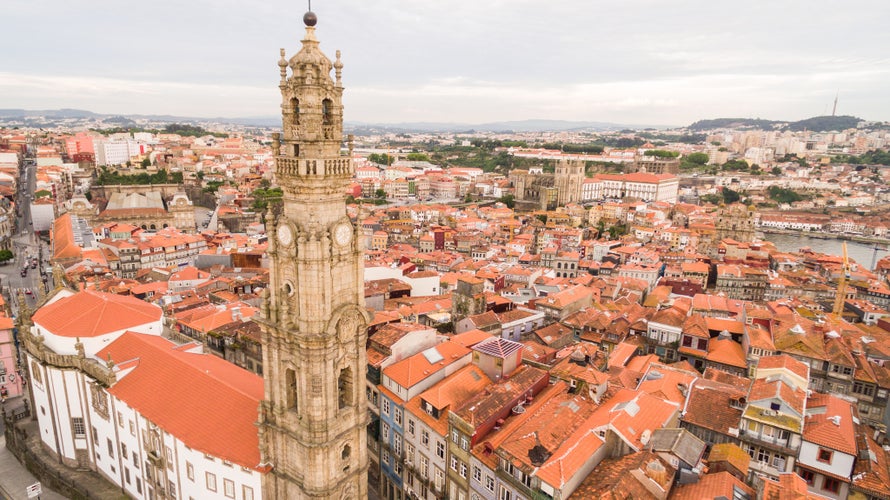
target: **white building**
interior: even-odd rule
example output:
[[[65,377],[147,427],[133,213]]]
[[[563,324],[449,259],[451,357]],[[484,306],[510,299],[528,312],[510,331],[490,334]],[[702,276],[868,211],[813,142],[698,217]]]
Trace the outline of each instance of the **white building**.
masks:
[[[235,498],[249,500],[262,497],[261,480],[266,468],[260,464],[259,436],[255,424],[263,394],[263,379],[210,354],[202,354],[200,344],[176,345],[161,337],[162,317],[160,308],[134,298],[87,290],[76,293],[62,289],[32,316],[33,326],[24,334],[25,358],[28,368],[35,413],[43,446],[68,466],[93,470],[115,484],[132,498]]]
[[[594,179],[602,182],[602,198],[615,199],[635,198],[646,202],[659,201],[676,204],[679,187],[679,182],[676,176],[669,174],[653,174],[640,172],[628,174],[597,174]]]

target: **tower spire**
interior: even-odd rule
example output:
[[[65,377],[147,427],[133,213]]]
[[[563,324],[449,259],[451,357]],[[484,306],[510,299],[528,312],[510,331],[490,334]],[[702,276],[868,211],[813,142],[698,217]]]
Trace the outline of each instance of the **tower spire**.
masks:
[[[358,499],[367,497],[367,415],[364,398],[368,314],[364,307],[364,268],[361,256],[362,243],[346,211],[346,192],[354,173],[351,157],[341,155],[343,115],[340,53],[334,64],[320,49],[315,33],[317,17],[311,10],[304,15],[305,32],[300,50],[287,60],[282,49],[279,63],[282,123],[282,132],[273,134],[272,150],[275,158],[275,181],[283,190],[281,210],[265,216],[270,239],[267,251],[270,262],[270,282],[262,297],[260,324],[262,331],[265,394],[259,417],[261,462],[272,467],[262,480],[264,498],[323,499]]]

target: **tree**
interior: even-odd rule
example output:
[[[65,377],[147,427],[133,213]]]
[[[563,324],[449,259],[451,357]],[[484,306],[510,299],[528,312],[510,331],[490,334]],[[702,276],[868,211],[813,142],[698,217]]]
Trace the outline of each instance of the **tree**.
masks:
[[[661,158],[675,158],[679,156],[679,152],[663,150],[648,150],[643,153],[647,156],[653,156]]]
[[[726,187],[722,188],[722,196],[725,204],[730,204],[735,203],[739,201],[740,197],[738,192]]]
[[[144,168],[151,166],[151,160],[147,157],[141,161],[141,167]]]
[[[508,208],[513,209],[515,206],[515,199],[513,194],[507,194],[498,199],[498,201],[505,204]]]
[[[781,176],[783,172],[781,168],[777,166],[774,166],[771,170],[771,174],[775,176]]]
[[[700,153],[696,152],[698,153],[693,153],[689,154],[686,158],[690,163],[701,165],[705,165],[708,161],[709,157],[706,153]]]
[[[423,153],[409,153],[406,158],[410,161],[425,161],[429,162],[430,161],[429,156]]]
[[[395,159],[391,155],[385,154],[372,153],[368,155],[368,160],[374,163],[387,166],[392,164]]]
[[[386,197],[386,191],[383,189],[377,189],[375,192],[375,197],[379,199],[385,199]]]
[[[6,249],[2,249],[1,251],[0,249],[0,262],[6,262],[13,259],[14,255],[12,251]]]

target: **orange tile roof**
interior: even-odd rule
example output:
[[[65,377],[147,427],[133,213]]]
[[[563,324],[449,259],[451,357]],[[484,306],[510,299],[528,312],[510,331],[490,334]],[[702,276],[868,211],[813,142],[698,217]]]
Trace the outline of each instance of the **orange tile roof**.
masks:
[[[726,462],[730,464],[745,477],[748,473],[751,458],[744,449],[735,443],[727,442],[713,445],[707,459],[708,464],[712,467],[718,462]]]
[[[384,369],[383,374],[391,379],[402,387],[409,388],[440,370],[470,353],[470,349],[455,342],[445,342],[434,347],[391,365]],[[435,351],[441,356],[442,360],[431,363],[424,352]]]
[[[89,338],[124,330],[160,320],[162,312],[160,308],[133,297],[99,292],[87,289],[49,303],[40,308],[33,316],[33,321],[57,336]]]
[[[164,430],[175,436],[192,449],[259,471],[259,437],[255,423],[258,418],[258,406],[264,395],[263,378],[213,355],[192,353],[158,336],[127,332],[98,353],[99,358],[112,360],[118,363],[132,361],[134,368],[115,383],[108,391]]]
[[[689,484],[682,484],[675,486],[670,496],[670,500],[694,500],[723,498],[735,498],[734,491],[737,489],[747,494],[750,498],[754,498],[755,494],[754,490],[728,472],[722,471],[716,473],[703,475],[698,482]]]
[[[807,416],[802,438],[806,441],[851,455],[856,455],[856,431],[853,420],[854,412],[852,404],[833,395],[816,393],[807,400]]]
[[[746,358],[742,345],[729,338],[722,339],[716,338],[709,341],[709,351],[706,359],[712,362],[742,368],[747,368]]]
[[[76,259],[80,259],[82,254],[82,249],[75,243],[74,238],[71,217],[69,213],[65,213],[56,219],[53,224],[53,237],[52,241],[53,245],[53,260]]]

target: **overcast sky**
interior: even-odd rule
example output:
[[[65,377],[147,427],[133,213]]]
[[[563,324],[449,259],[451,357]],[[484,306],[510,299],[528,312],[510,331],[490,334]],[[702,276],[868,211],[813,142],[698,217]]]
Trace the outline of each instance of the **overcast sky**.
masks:
[[[834,96],[839,92],[838,114],[852,114],[871,120],[890,120],[890,0],[806,1],[624,0],[607,2],[584,0],[315,0],[312,7],[319,17],[317,33],[323,51],[333,59],[335,49],[343,50],[346,121],[385,123],[420,121],[472,123],[529,119],[591,120],[631,124],[685,125],[702,118],[751,117],[792,120],[830,113]],[[2,0],[0,32],[0,108],[52,109],[64,107],[119,114],[166,114],[207,117],[258,117],[278,114],[278,48],[286,48],[288,57],[299,49],[306,3],[298,1],[195,0],[127,2],[118,0]]]

